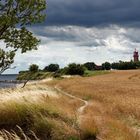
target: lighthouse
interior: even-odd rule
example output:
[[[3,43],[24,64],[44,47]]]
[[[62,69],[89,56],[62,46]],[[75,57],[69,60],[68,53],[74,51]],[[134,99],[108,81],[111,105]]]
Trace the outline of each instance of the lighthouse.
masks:
[[[139,60],[139,54],[137,50],[135,49],[133,57],[134,57],[134,62],[138,62]]]

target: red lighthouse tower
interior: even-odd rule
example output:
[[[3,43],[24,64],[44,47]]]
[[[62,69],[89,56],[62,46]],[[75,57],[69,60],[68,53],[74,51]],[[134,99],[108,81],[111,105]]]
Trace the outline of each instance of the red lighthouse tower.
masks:
[[[134,62],[140,61],[139,60],[139,55],[137,50],[135,49],[133,57],[134,57]]]

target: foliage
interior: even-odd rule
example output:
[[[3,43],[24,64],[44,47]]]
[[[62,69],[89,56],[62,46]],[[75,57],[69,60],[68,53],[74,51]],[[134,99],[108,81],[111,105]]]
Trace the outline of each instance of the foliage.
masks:
[[[37,72],[39,70],[39,66],[35,64],[31,64],[33,65],[30,65],[29,70],[31,72]]]
[[[57,64],[51,64],[47,66],[43,69],[46,71],[51,72],[55,72],[59,70],[59,65]]]
[[[89,70],[94,70],[96,65],[94,62],[88,62],[83,65]]]
[[[40,71],[32,73],[27,71],[23,72],[20,72],[18,75],[17,80],[38,80],[45,79],[45,78],[53,76],[53,74],[49,72],[42,72]]]
[[[135,69],[140,68],[140,62],[134,62],[132,61],[128,62],[118,61],[120,62],[112,63],[111,67],[113,68],[111,69],[124,70]]]
[[[73,64],[69,64],[67,68],[65,68],[66,74],[73,75],[83,75],[85,70],[83,66],[79,64],[71,63]]]
[[[13,62],[15,60],[13,60],[15,55],[16,54],[12,51],[7,52],[1,49],[0,50],[0,75],[2,73],[7,69],[8,69]]]
[[[33,36],[32,32],[28,31],[26,27],[28,24],[28,26],[33,24],[38,23],[44,20],[45,18],[45,13],[44,11],[46,7],[46,0],[29,0],[31,1],[25,0],[1,0],[0,3],[0,41],[3,41],[5,44],[5,48],[3,45],[3,49],[0,50],[0,54],[2,51],[4,55],[1,55],[0,59],[1,63],[0,68],[0,73],[4,72],[6,69],[10,68],[10,66],[14,61],[14,57],[16,52],[19,50],[22,52],[20,53],[24,53],[33,49],[37,49],[37,45],[38,45],[40,41],[35,37]],[[7,53],[6,51],[7,49]]]
[[[108,62],[106,62],[102,64],[103,71],[104,70],[110,70],[111,68],[111,64]]]

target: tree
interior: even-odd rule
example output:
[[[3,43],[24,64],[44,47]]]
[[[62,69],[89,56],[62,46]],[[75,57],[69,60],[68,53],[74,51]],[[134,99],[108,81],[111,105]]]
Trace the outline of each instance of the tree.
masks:
[[[26,73],[28,74],[26,79],[23,84],[22,88],[24,88],[29,81],[31,80],[35,73],[39,71],[39,66],[35,64],[33,64],[29,66],[29,71]],[[21,73],[21,72],[20,71],[20,73]]]
[[[88,62],[83,65],[89,70],[94,70],[96,65],[94,62]]]
[[[111,68],[114,69],[119,69],[119,63],[118,62],[114,62],[111,64]]]
[[[66,74],[75,75],[83,75],[85,70],[83,66],[79,64],[71,63],[73,64],[69,64],[67,68],[65,68]]]
[[[14,62],[13,58],[14,60],[15,53],[12,51],[7,52],[1,49],[0,50],[0,74],[2,74],[6,69],[10,68],[10,65]]]
[[[55,72],[59,70],[59,65],[57,64],[51,64],[47,66],[43,69],[46,71],[51,72]]]
[[[111,68],[111,64],[108,62],[106,62],[102,64],[102,68],[105,70],[110,70]]]
[[[29,71],[35,73],[33,72],[38,72],[39,68],[39,66],[35,64],[32,64],[31,66],[30,64]]]
[[[126,62],[120,61],[117,63],[112,63],[112,69],[124,70],[135,69],[139,68],[139,62],[132,62],[134,61]]]
[[[136,62],[136,67],[139,68],[140,68],[140,61]]]
[[[35,49],[37,49],[37,45],[39,44],[40,40],[33,36],[32,32],[30,32],[26,27],[36,23],[39,23],[45,19],[45,13],[44,11],[46,7],[46,0],[1,0],[0,3],[0,41],[4,42],[5,44],[0,50],[0,74],[4,72],[6,69],[10,68],[11,65],[14,61],[14,59],[16,52],[20,50],[22,54],[23,53]]]

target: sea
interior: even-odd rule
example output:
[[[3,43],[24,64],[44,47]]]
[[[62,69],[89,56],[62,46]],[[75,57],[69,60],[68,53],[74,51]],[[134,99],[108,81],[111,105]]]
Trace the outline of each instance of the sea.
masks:
[[[2,74],[4,75],[0,75],[0,88],[9,88],[17,86],[15,85],[17,84],[12,83],[8,83],[4,82],[7,81],[16,80],[17,76],[17,74]],[[2,83],[2,81],[3,81],[3,82]]]

